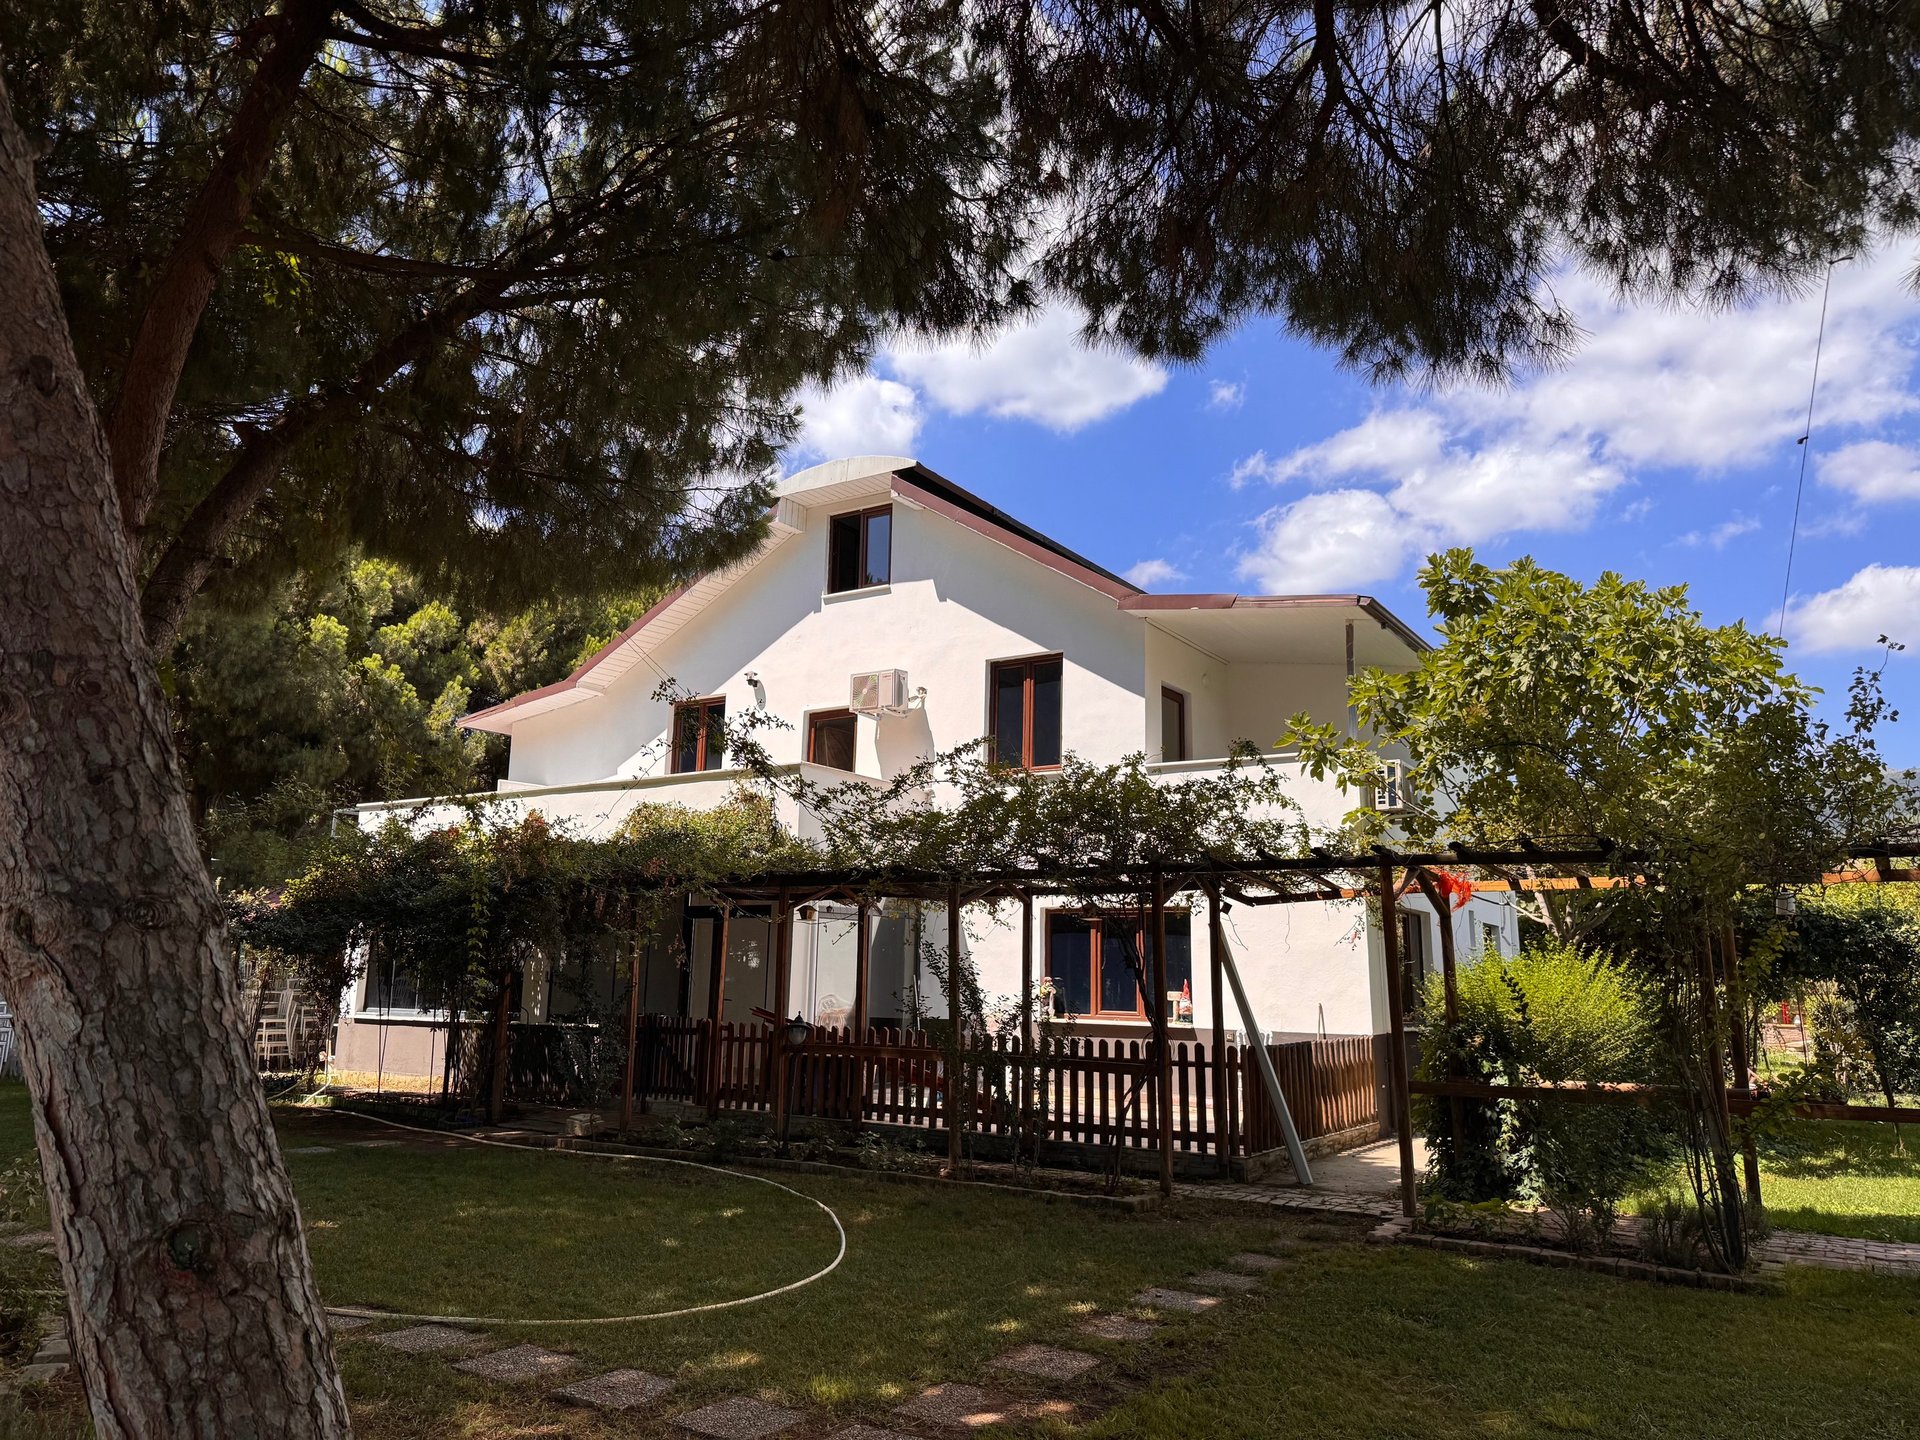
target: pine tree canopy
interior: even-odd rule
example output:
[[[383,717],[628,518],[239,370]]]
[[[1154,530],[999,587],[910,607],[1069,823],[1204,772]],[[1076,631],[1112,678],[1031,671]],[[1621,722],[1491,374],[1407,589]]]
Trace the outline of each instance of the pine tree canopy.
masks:
[[[1003,0],[792,0],[44,0],[0,13],[0,58],[20,123],[41,135],[40,204],[75,339],[104,415],[125,524],[141,545],[147,631],[167,643],[208,581],[258,597],[288,572],[361,546],[461,602],[508,607],[556,593],[649,589],[738,557],[760,532],[767,467],[794,429],[794,393],[860,364],[890,328],[946,335],[992,325],[1052,287],[1084,305],[1092,332],[1152,354],[1189,359],[1241,318],[1267,313],[1370,373],[1496,376],[1569,345],[1574,321],[1550,299],[1553,271],[1568,260],[1598,266],[1628,288],[1719,301],[1802,282],[1832,258],[1912,227],[1917,8],[1890,0],[1445,0],[1420,5],[1246,0],[1127,5]]]

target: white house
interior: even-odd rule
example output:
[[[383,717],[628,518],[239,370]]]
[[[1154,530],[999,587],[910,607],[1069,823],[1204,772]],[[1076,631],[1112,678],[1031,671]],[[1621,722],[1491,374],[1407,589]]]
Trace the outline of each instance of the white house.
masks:
[[[590,834],[608,832],[639,802],[714,805],[743,777],[708,740],[708,717],[761,707],[791,724],[761,735],[773,758],[818,779],[885,778],[931,754],[987,737],[1001,761],[1045,770],[1069,752],[1100,762],[1144,752],[1154,774],[1172,779],[1216,768],[1240,739],[1271,752],[1310,824],[1334,826],[1356,800],[1272,748],[1295,712],[1342,721],[1348,677],[1361,667],[1410,667],[1425,642],[1377,601],[1362,595],[1148,594],[905,457],[858,457],[815,466],[782,482],[769,537],[748,560],[671,593],[565,680],[466,717],[463,725],[510,736],[510,760],[499,798]],[[1279,1035],[1373,1035],[1387,1030],[1378,933],[1357,901],[1234,909],[1231,934],[1260,1030]],[[853,996],[853,914],[819,906],[797,923],[790,995],[772,996],[768,921],[734,919],[729,928],[721,1018],[744,1019],[756,1008],[844,1024]],[[1112,1033],[1147,1032],[1147,1005],[1126,968],[1102,964],[1106,931],[1141,919],[1055,910],[1039,915],[1040,955],[1065,1023]],[[401,975],[364,979],[341,1028],[341,1063],[348,1068],[433,1071],[435,1042]],[[919,937],[944,942],[940,912],[894,909],[873,919],[870,1020],[944,1014],[944,997],[919,964]],[[696,909],[685,920],[686,962],[650,965],[644,1001],[649,1012],[706,1016],[717,924]],[[1019,927],[970,914],[968,946],[986,991],[1009,996],[1020,988]],[[1176,1020],[1210,1015],[1206,965],[1188,964],[1189,938],[1204,929],[1182,909],[1170,917],[1168,957]],[[1514,914],[1504,900],[1478,896],[1451,917],[1461,955],[1517,942]],[[1418,897],[1405,900],[1400,923],[1416,967],[1437,953],[1436,916]],[[523,1015],[558,1019],[575,1003],[547,977],[529,976]],[[432,800],[356,806],[363,826],[398,811],[434,816]],[[869,677],[865,705],[850,705],[855,677]],[[789,807],[782,820],[805,832],[812,818]],[[655,698],[666,682],[693,702]]]

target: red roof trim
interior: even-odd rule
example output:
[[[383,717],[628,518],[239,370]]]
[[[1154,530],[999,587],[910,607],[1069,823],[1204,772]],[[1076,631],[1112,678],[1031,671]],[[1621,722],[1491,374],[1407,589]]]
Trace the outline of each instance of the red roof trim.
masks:
[[[581,664],[566,678],[464,716],[456,723],[459,728],[482,729],[490,728],[477,723],[536,700],[577,688],[584,678],[685,594],[691,586],[684,584],[671,591],[628,626],[616,637]]]
[[[896,473],[893,482],[893,493],[1016,552],[1036,562],[1121,603],[1141,596],[1136,588],[1103,575],[1087,566],[1079,564],[1025,538],[1012,530],[975,515]]]

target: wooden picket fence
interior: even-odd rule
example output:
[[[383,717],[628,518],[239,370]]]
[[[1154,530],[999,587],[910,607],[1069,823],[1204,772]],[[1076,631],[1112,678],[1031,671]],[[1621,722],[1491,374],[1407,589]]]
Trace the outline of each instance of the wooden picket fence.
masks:
[[[1159,1142],[1159,1089],[1150,1041],[1056,1036],[1024,1048],[1016,1035],[970,1037],[961,1057],[961,1084],[949,1085],[949,1057],[936,1034],[874,1026],[858,1037],[846,1029],[820,1028],[786,1058],[788,1114],[799,1117],[944,1129],[952,1103],[965,1106],[964,1126],[986,1136],[1028,1134],[1067,1144],[1156,1149]],[[731,1113],[765,1113],[773,1110],[775,1048],[769,1026],[649,1015],[640,1023],[635,1071],[636,1099],[678,1100]],[[1252,1057],[1230,1044],[1218,1061],[1206,1043],[1176,1042],[1171,1057],[1172,1136],[1176,1151],[1200,1155],[1242,1155],[1279,1147],[1281,1136]],[[1352,1129],[1377,1121],[1374,1042],[1369,1036],[1282,1043],[1268,1048],[1303,1140]],[[1216,1098],[1216,1071],[1224,1068],[1223,1084]]]

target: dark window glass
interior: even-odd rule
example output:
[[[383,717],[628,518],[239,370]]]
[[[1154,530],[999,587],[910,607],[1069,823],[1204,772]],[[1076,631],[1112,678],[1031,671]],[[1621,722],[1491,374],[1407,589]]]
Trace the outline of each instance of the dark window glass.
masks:
[[[881,510],[866,514],[863,559],[863,584],[869,586],[882,585],[890,582],[890,542],[891,520],[890,510]]]
[[[672,737],[671,773],[687,773],[720,769],[724,761],[725,745],[725,703],[723,699],[682,703],[675,707]]]
[[[828,591],[833,594],[860,587],[861,517],[856,514],[834,516],[830,522]]]
[[[1408,1017],[1418,1017],[1423,1010],[1427,967],[1426,948],[1426,927],[1420,913],[1403,910],[1398,912],[1400,933],[1401,963],[1403,975],[1403,1008]]]
[[[1163,687],[1161,699],[1162,760],[1173,761],[1188,759],[1186,719],[1186,699],[1180,692]]]
[[[1125,921],[1105,920],[1103,924],[1100,973],[1100,1010],[1104,1013],[1136,1014],[1141,1012],[1139,986],[1136,980],[1136,968],[1150,979],[1150,968],[1141,965],[1140,938]]]
[[[1029,765],[1035,767],[1058,766],[1062,758],[1062,693],[1063,661],[1058,658],[1034,662],[1032,674],[1032,735]]]
[[[828,593],[835,593],[890,583],[891,508],[882,508],[833,516],[830,522],[828,542],[829,554]]]
[[[1182,996],[1185,1002],[1170,1002],[1170,1018],[1177,1018],[1184,1009],[1190,1016],[1192,965],[1191,949],[1190,914],[1182,912],[1167,914],[1167,988],[1170,993]]]
[[[1048,974],[1054,986],[1054,1012],[1060,1015],[1087,1014],[1092,1012],[1092,970],[1094,927],[1091,922],[1071,916],[1053,916],[1050,923]]]
[[[1028,672],[1024,664],[996,666],[993,676],[992,718],[993,756],[996,763],[1022,767],[1025,763],[1025,708]]]
[[[843,712],[812,716],[809,729],[808,759],[813,763],[845,771],[853,771],[858,721],[852,714]]]

